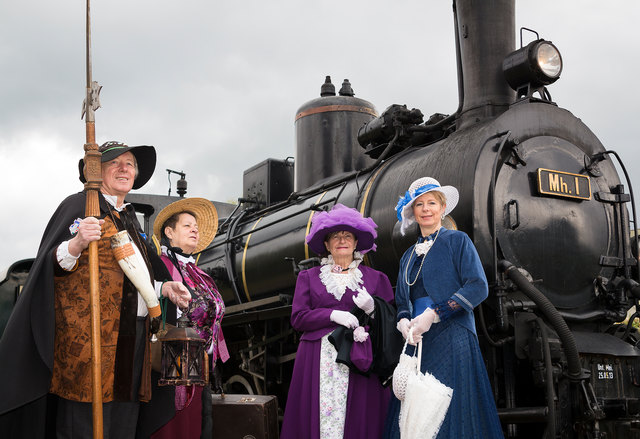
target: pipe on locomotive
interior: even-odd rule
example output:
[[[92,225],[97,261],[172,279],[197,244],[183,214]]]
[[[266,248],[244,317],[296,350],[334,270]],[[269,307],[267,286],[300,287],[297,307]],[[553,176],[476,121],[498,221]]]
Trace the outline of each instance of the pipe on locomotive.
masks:
[[[538,308],[557,333],[562,344],[567,358],[569,378],[575,381],[587,379],[587,376],[583,372],[580,362],[576,341],[566,323],[558,311],[548,299],[536,288],[531,283],[511,262],[502,259],[498,264],[501,272],[505,273],[527,297],[534,301]]]
[[[555,408],[555,397],[553,375],[553,371],[550,348],[547,331],[540,317],[537,317],[535,320],[539,328],[541,336],[544,355],[544,360],[546,372],[546,384],[545,389],[548,409],[547,424],[544,437],[552,438],[556,436]]]

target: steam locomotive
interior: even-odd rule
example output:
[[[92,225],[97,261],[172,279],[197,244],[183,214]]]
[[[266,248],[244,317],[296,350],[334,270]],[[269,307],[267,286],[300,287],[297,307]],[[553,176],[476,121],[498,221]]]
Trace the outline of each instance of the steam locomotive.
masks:
[[[558,47],[536,35],[531,42],[515,50],[515,2],[511,0],[453,0],[460,104],[454,114],[434,114],[425,121],[421,111],[394,104],[380,114],[372,104],[355,96],[347,79],[337,93],[328,76],[318,97],[300,106],[295,118],[297,149],[295,160],[268,159],[244,171],[243,194],[236,205],[214,201],[220,218],[219,232],[212,244],[199,255],[199,265],[214,277],[228,306],[223,325],[233,359],[222,367],[228,391],[276,394],[284,406],[298,335],[288,324],[297,272],[319,262],[303,242],[315,214],[339,202],[373,218],[378,225],[378,251],[367,254],[365,263],[386,273],[395,285],[400,255],[416,240],[418,228],[401,237],[393,208],[412,180],[428,175],[459,189],[461,199],[455,211],[444,220],[445,226],[465,231],[476,245],[490,284],[489,298],[476,310],[478,334],[506,438],[640,438],[640,338],[632,323],[638,318],[640,293],[637,238],[631,240],[629,210],[637,227],[634,200],[625,166],[616,152],[607,150],[584,123],[554,102],[547,87],[560,77],[563,62]],[[149,232],[156,214],[177,197],[136,194],[127,199],[135,204]],[[9,289],[15,292],[28,269],[28,261],[20,261],[0,285],[5,302]],[[185,177],[178,182],[178,193],[185,195]],[[613,162],[617,161],[626,177],[622,181]]]

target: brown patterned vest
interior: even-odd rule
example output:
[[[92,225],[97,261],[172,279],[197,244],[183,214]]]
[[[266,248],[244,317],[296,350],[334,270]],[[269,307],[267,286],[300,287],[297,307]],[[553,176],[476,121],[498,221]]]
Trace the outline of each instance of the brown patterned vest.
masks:
[[[54,362],[50,392],[71,400],[85,402],[92,402],[90,307],[88,258],[88,249],[85,249],[78,260],[77,268],[70,273],[54,277],[55,301],[55,335]],[[112,253],[110,239],[118,230],[111,219],[107,216],[102,227],[102,235],[98,243],[101,338],[101,359],[103,402],[107,402],[117,399],[124,399],[119,395],[114,395],[114,372],[116,365],[116,354],[120,332],[120,322],[123,291],[125,280],[124,275]],[[148,377],[148,353],[146,353],[140,395],[141,400],[147,400],[150,396],[150,381]]]

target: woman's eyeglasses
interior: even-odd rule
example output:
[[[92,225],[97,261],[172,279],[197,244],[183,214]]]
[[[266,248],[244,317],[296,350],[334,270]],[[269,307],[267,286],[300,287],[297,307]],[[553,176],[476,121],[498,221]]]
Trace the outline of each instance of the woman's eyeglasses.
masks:
[[[355,239],[354,235],[348,232],[336,232],[329,234],[329,240],[337,240],[354,241]]]

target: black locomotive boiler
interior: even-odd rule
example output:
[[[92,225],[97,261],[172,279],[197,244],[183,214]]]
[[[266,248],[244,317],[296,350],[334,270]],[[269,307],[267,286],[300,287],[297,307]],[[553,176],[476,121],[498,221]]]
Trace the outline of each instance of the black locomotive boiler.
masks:
[[[630,182],[618,174],[613,160],[625,169],[616,152],[608,150],[582,121],[553,101],[547,87],[559,78],[563,67],[560,52],[552,43],[538,37],[516,49],[514,0],[453,0],[458,69],[459,106],[453,114],[434,114],[425,121],[421,111],[394,104],[379,115],[373,104],[355,97],[347,79],[338,91],[327,76],[319,97],[302,105],[295,116],[297,150],[295,161],[269,159],[245,170],[243,195],[236,206],[215,201],[220,217],[219,233],[209,248],[201,253],[198,264],[215,278],[228,306],[223,325],[233,359],[222,367],[228,390],[277,394],[283,407],[298,336],[288,323],[297,271],[318,262],[304,242],[315,213],[340,202],[372,217],[378,225],[378,251],[368,254],[365,263],[388,274],[395,284],[400,256],[417,238],[417,228],[402,238],[393,208],[412,180],[429,175],[460,190],[460,203],[444,224],[468,233],[478,250],[490,284],[489,298],[475,311],[479,337],[506,438],[640,438],[640,338],[633,326],[639,298],[637,243],[630,238],[630,222],[637,228]],[[150,230],[156,212],[176,198],[134,194],[130,198],[145,217],[145,229]],[[520,29],[520,40],[531,32]]]

